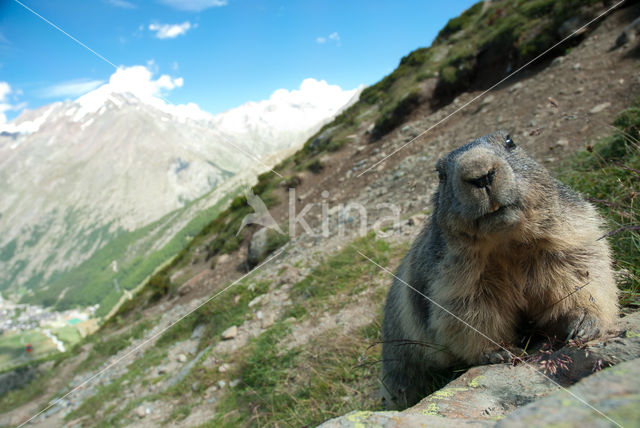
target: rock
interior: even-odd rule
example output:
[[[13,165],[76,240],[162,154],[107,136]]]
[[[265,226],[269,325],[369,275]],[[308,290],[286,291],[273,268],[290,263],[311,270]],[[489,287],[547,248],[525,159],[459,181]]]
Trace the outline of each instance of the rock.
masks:
[[[222,334],[222,339],[227,340],[233,339],[237,336],[238,332],[238,327],[236,326],[232,326],[225,330]]]
[[[392,177],[394,179],[392,180],[396,180],[403,177],[406,174],[404,173],[406,172],[399,170],[395,172]]]
[[[640,375],[640,312],[636,312],[620,320],[618,332],[590,342],[569,344],[551,354],[541,354],[541,361],[516,364],[497,364],[474,367],[441,389],[426,397],[415,406],[401,412],[354,412],[321,424],[322,428],[369,426],[395,427],[448,426],[454,425],[485,426],[549,426],[565,424],[569,426],[612,426],[609,421],[575,398],[579,396],[622,426],[630,425],[635,426],[635,421],[640,420],[640,408],[637,403],[640,386],[637,380]],[[554,374],[543,374],[543,361],[559,361],[560,357],[568,361],[566,370],[560,369]],[[558,385],[569,386],[575,396],[558,390]],[[601,367],[607,368],[594,374]]]
[[[482,100],[481,104],[482,106],[487,105],[491,103],[495,100],[495,96],[491,94],[492,95],[485,96]]]
[[[193,290],[193,285],[191,281],[188,281],[188,282],[182,285],[178,290],[178,294],[181,296],[183,296],[189,293]]]
[[[566,58],[564,56],[561,56],[554,58],[550,64],[550,67],[553,67],[563,63]]]
[[[144,406],[145,405],[141,405],[137,407],[136,407],[134,411],[134,412],[140,419],[144,418],[147,414],[147,412]]]
[[[568,146],[569,142],[566,138],[561,138],[556,142],[555,146],[561,148],[565,148]]]
[[[264,297],[264,295],[259,295],[253,299],[248,303],[248,307],[250,307],[250,308],[256,305],[261,302],[261,301]]]
[[[206,325],[204,324],[198,324],[194,329],[190,338],[193,339],[201,339],[206,329]]]
[[[520,82],[517,82],[509,88],[509,92],[511,93],[516,91],[522,88],[523,86],[524,85]]]
[[[423,222],[425,218],[425,214],[416,214],[412,216],[407,220],[407,224],[411,226],[420,226]]]
[[[183,354],[179,354],[177,358],[179,362],[184,363],[188,360],[187,359],[186,355]]]
[[[218,387],[221,389],[222,389],[226,386],[226,382],[223,380],[221,380],[217,382]]]
[[[513,412],[500,422],[496,426],[513,426],[517,424],[521,426],[537,427],[558,426],[614,426],[614,421],[617,426],[636,426],[640,418],[640,407],[637,399],[640,395],[640,384],[637,380],[640,375],[640,358],[622,363],[617,366],[599,372],[583,380],[569,388],[569,393],[562,391],[558,391],[543,399],[532,403]]]
[[[621,33],[618,37],[615,42],[615,46],[616,48],[632,42],[635,40],[637,31],[640,29],[640,17],[637,17],[632,23],[625,27]]]
[[[248,248],[247,261],[252,268],[257,265],[269,256],[276,248],[269,244],[272,243],[276,240],[281,240],[282,235],[276,230],[263,227],[252,235]]]
[[[275,314],[272,312],[267,312],[263,317],[261,321],[261,327],[262,329],[266,329],[273,325],[275,322],[275,318],[276,320]]]
[[[220,373],[224,373],[228,371],[231,367],[231,365],[227,363],[223,363],[223,364],[219,366],[218,370]]]
[[[581,64],[579,63],[575,63],[572,67],[573,70],[576,71],[577,71],[581,68]]]
[[[266,228],[262,228],[253,234],[250,241],[248,249],[248,261],[251,266],[255,266],[265,259],[268,254],[267,244],[268,240],[268,236],[267,235],[269,230]]]
[[[592,108],[589,112],[591,114],[595,114],[600,112],[606,109],[611,106],[611,103],[609,102],[605,102],[600,104],[599,104]]]
[[[577,36],[584,33],[586,30],[585,28],[581,28],[585,22],[581,16],[574,16],[564,21],[558,28],[558,34],[561,39],[571,36]]]
[[[229,382],[229,386],[233,388],[234,387],[235,387],[240,384],[240,379],[234,379]]]
[[[229,261],[230,257],[228,254],[222,254],[217,257],[217,264],[223,264]]]

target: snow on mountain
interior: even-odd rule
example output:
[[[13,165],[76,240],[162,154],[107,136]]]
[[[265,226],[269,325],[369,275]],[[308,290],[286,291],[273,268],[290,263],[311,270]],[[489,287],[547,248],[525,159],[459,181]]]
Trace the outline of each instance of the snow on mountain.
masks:
[[[152,222],[219,186],[230,177],[254,165],[257,158],[300,145],[335,114],[357,99],[361,88],[346,91],[322,81],[306,78],[298,90],[277,90],[268,100],[249,103],[215,116],[201,110],[196,104],[174,105],[159,96],[161,92],[182,86],[183,80],[164,75],[154,80],[148,68],[137,66],[117,70],[105,84],[73,101],[57,102],[31,111],[26,110],[12,122],[0,124],[0,182],[3,190],[0,196],[0,289],[36,288],[54,272],[70,269],[85,260],[122,230],[134,230]]]

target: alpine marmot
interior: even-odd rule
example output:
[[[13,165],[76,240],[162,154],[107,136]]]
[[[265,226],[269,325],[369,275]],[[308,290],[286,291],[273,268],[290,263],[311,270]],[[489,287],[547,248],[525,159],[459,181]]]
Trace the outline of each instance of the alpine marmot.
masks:
[[[433,200],[434,209],[429,223],[419,235],[401,264],[388,294],[384,310],[381,391],[388,408],[403,408],[414,404],[428,392],[433,373],[443,369],[507,360],[510,354],[497,344],[516,344],[523,324],[554,337],[565,339],[577,337],[592,338],[608,329],[618,316],[617,289],[612,272],[609,248],[603,236],[602,221],[594,208],[576,193],[552,177],[547,170],[535,162],[503,130],[471,142],[451,152],[436,163],[440,183]]]

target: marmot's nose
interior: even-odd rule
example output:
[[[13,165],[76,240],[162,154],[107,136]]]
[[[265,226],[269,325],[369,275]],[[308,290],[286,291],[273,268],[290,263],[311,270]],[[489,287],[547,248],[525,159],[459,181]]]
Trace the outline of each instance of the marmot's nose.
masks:
[[[476,178],[470,179],[465,179],[465,183],[466,182],[478,188],[485,188],[491,185],[493,182],[496,172],[495,168],[491,168],[485,175]]]

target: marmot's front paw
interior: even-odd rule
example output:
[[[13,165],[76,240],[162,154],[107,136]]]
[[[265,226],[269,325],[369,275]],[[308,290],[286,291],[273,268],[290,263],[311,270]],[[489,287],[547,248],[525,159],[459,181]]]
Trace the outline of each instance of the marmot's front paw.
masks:
[[[482,354],[479,358],[480,364],[491,364],[508,363],[512,361],[515,356],[515,354],[504,348],[500,348],[494,350],[488,351]]]
[[[583,314],[569,322],[567,329],[568,335],[566,338],[567,341],[571,339],[580,338],[584,340],[589,340],[595,338],[601,333],[598,320],[594,317],[584,312]]]

